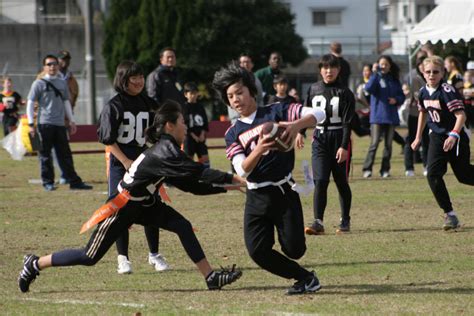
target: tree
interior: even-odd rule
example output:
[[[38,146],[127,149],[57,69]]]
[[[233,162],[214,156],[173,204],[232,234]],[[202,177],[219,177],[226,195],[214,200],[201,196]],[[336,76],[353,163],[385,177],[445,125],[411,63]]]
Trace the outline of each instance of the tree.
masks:
[[[303,61],[307,56],[301,37],[295,34],[294,17],[283,3],[272,0],[198,0],[194,1],[180,0],[139,0],[133,1],[113,0],[110,10],[110,15],[105,22],[105,39],[103,50],[109,76],[113,77],[116,65],[124,58],[137,60],[143,65],[147,73],[157,66],[159,53],[162,48],[171,46],[176,49],[180,73],[184,79],[202,82],[210,82],[215,71],[230,60],[237,58],[240,53],[245,52],[252,56],[257,67],[265,66],[270,52],[276,50],[280,51],[287,62],[296,65]]]

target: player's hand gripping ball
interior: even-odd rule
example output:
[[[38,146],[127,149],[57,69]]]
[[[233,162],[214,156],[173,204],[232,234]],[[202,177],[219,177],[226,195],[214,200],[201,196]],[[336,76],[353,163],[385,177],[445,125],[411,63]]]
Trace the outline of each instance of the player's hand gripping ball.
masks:
[[[273,149],[284,152],[290,151],[293,147],[294,143],[294,139],[292,139],[287,143],[283,141],[281,137],[284,132],[285,132],[286,128],[282,126],[279,126],[277,123],[273,122],[268,122],[263,125],[262,130],[262,134],[263,134],[265,138],[269,138],[275,141],[275,148]]]

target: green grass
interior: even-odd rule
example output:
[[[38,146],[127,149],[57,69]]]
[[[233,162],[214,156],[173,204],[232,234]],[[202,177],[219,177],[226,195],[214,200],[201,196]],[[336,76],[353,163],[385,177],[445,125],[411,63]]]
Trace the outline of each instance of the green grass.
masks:
[[[353,198],[351,235],[338,236],[334,233],[339,220],[339,207],[336,188],[331,182],[325,222],[327,235],[307,238],[307,252],[299,262],[309,269],[317,272],[323,286],[318,294],[288,297],[283,294],[293,281],[282,279],[260,269],[251,261],[244,247],[242,226],[244,195],[237,192],[214,196],[198,197],[173,189],[169,191],[173,206],[191,221],[209,260],[215,267],[235,263],[243,269],[243,276],[238,282],[220,291],[208,292],[202,278],[184,252],[176,236],[162,230],[160,248],[173,270],[157,274],[146,261],[147,248],[142,227],[136,225],[131,228],[130,256],[134,270],[134,274],[121,276],[116,273],[116,251],[112,248],[96,266],[50,269],[42,272],[27,294],[19,293],[16,281],[25,253],[46,254],[60,249],[85,246],[90,234],[78,235],[81,225],[106,199],[105,165],[103,155],[74,155],[76,169],[84,180],[94,185],[93,192],[72,192],[62,186],[55,192],[45,193],[40,185],[28,184],[28,179],[39,178],[38,160],[33,156],[19,162],[11,160],[5,151],[0,151],[0,310],[2,315],[49,315],[53,314],[108,315],[131,315],[139,311],[144,315],[167,314],[269,314],[276,315],[299,314],[414,314],[474,315],[474,231],[472,207],[474,201],[472,187],[459,184],[450,170],[445,178],[454,204],[463,226],[458,232],[446,233],[441,230],[443,218],[423,175],[408,180],[404,177],[403,160],[399,146],[394,145],[392,177],[384,180],[376,176],[368,180],[362,179],[361,165],[368,145],[368,138],[356,138],[351,181]],[[229,166],[223,150],[212,150],[210,154],[213,167],[227,170]],[[296,179],[302,181],[301,159],[310,160],[310,144],[297,154]],[[306,223],[312,221],[312,196],[302,198]],[[96,144],[74,144],[74,148],[101,148]],[[382,147],[379,149],[374,175],[378,172]],[[421,167],[417,164],[416,171],[421,175]]]

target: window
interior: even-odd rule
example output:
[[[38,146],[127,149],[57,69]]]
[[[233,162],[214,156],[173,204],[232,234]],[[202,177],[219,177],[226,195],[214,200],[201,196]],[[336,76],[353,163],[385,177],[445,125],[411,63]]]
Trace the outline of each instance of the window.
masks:
[[[382,25],[387,25],[389,24],[388,17],[388,8],[386,7],[379,9],[379,19],[381,24],[382,22]]]
[[[46,23],[68,23],[73,22],[74,19],[79,20],[76,22],[81,22],[81,12],[78,6],[74,0],[38,0],[38,5],[39,17]]]
[[[341,11],[339,10],[331,10],[321,11],[317,10],[319,11],[313,11],[312,14],[313,21],[313,25],[318,26],[323,26],[340,25],[341,23]]]

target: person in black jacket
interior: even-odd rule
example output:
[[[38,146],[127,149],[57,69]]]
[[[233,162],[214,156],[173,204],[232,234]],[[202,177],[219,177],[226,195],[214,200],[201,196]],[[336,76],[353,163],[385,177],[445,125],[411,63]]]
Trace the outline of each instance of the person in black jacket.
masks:
[[[174,49],[170,47],[166,47],[160,51],[160,65],[153,71],[149,74],[146,80],[147,92],[148,96],[155,100],[159,106],[168,99],[176,102],[183,106],[186,100],[183,93],[183,89],[178,79],[178,74],[176,68],[176,54]]]
[[[92,266],[102,258],[118,237],[132,224],[148,225],[171,231],[177,234],[186,252],[205,278],[209,290],[218,289],[237,280],[243,274],[233,266],[232,269],[213,270],[207,260],[190,222],[178,212],[168,205],[162,202],[156,191],[165,181],[182,190],[200,195],[214,194],[226,192],[226,187],[222,184],[233,184],[243,185],[245,181],[238,176],[207,168],[191,160],[180,148],[186,134],[186,128],[180,106],[173,102],[165,102],[155,115],[154,122],[146,131],[147,141],[155,144],[142,153],[133,163],[118,186],[119,193],[103,207],[99,208],[94,215],[83,227],[82,232],[95,225],[94,217],[99,217],[98,223],[86,247],[79,249],[68,249],[40,257],[31,254],[24,257],[24,265],[18,280],[19,287],[22,292],[27,292],[32,281],[46,268],[52,267],[81,265]],[[105,216],[100,217],[103,212],[107,212]]]
[[[108,180],[108,194],[110,198],[117,194],[117,186],[135,159],[147,148],[145,140],[145,129],[150,125],[153,118],[153,112],[157,107],[157,103],[143,92],[144,84],[144,73],[140,65],[131,61],[122,61],[117,68],[114,80],[114,89],[118,92],[104,107],[99,118],[98,131],[99,142],[106,145],[106,154],[108,158],[107,170]],[[149,248],[148,262],[158,271],[163,271],[169,268],[167,262],[159,252],[159,230],[153,227],[145,226],[144,230]],[[124,230],[123,234],[116,240],[118,266],[117,273],[122,274],[132,273],[131,264],[128,257],[129,235],[128,230]]]

